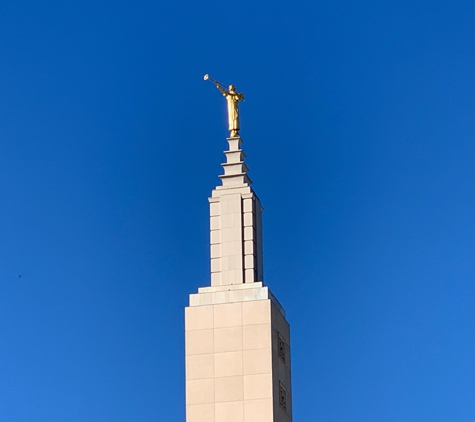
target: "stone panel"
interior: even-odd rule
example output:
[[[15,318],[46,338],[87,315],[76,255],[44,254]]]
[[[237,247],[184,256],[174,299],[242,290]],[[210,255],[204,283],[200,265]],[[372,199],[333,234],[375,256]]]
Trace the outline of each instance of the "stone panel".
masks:
[[[217,244],[221,243],[221,230],[214,230],[210,232],[210,240],[211,244]]]
[[[254,231],[252,227],[245,227],[244,230],[244,240],[254,240]]]
[[[205,354],[213,353],[213,329],[206,329],[203,330],[186,331],[185,336],[185,343],[186,355],[190,355]]]
[[[211,244],[210,249],[210,255],[211,259],[221,257],[221,248],[222,248],[220,244]]]
[[[242,303],[242,317],[243,325],[267,324],[271,322],[271,300],[258,300],[256,301],[250,301]]]
[[[265,399],[272,399],[272,373],[265,373],[267,374],[244,375],[243,380],[244,378],[244,400]]]
[[[221,271],[221,267],[222,261],[221,263],[221,258],[212,258],[211,261],[211,271],[212,273]]]
[[[233,228],[224,228],[221,232],[221,242],[240,241],[241,239],[241,233],[239,229]]]
[[[254,222],[254,217],[253,213],[249,212],[248,213],[244,213],[244,215],[243,222],[245,227],[249,226],[253,226]]]
[[[228,194],[222,196],[220,201],[221,205],[221,214],[223,215],[235,213],[241,213],[242,211],[241,198],[241,194]]]
[[[218,202],[212,202],[214,203],[210,203],[210,216],[219,216],[221,212],[220,209],[220,203]]]
[[[199,404],[214,403],[215,393],[214,383],[214,379],[202,379],[200,380],[188,380],[186,384],[186,404]]]
[[[215,422],[244,422],[244,405],[243,401],[235,401],[233,402],[224,402],[215,404]]]
[[[185,326],[188,331],[192,330],[211,329],[214,327],[213,306],[209,305],[210,306],[189,307],[185,308]]]
[[[256,276],[256,272],[254,269],[250,268],[251,269],[245,269],[245,283],[253,283],[257,281]]]
[[[211,285],[215,286],[219,286],[223,284],[222,281],[222,273],[220,272],[213,272],[215,273],[211,273]]]
[[[272,371],[272,361],[271,348],[261,349],[247,350],[243,351],[243,373],[246,375],[256,374],[271,373]]]
[[[230,242],[225,242],[221,243],[221,248],[222,256],[225,256],[238,255],[242,254],[242,247],[241,242],[237,241],[232,241]]]
[[[249,325],[243,326],[243,350],[247,350],[269,348],[271,345],[271,329],[270,324],[257,324],[255,325]]]
[[[221,223],[220,227],[221,229],[228,228],[240,228],[242,224],[242,215],[239,213],[232,213],[230,214],[222,214],[221,217]]]
[[[220,216],[212,216],[214,217],[210,217],[210,229],[213,230],[218,230],[222,227],[221,226]]]
[[[202,404],[200,405],[187,405],[186,410],[186,422],[215,422],[215,404]]]
[[[242,324],[242,320],[241,303],[224,303],[226,304],[215,305],[214,312],[214,327],[219,328],[241,326]]]
[[[256,267],[255,263],[255,259],[254,255],[245,255],[245,268],[248,269],[253,269]]]
[[[252,212],[253,210],[253,202],[252,198],[248,198],[243,200],[243,211],[246,212]]]
[[[199,355],[188,355],[186,358],[186,379],[188,380],[201,379],[214,378],[214,354],[203,354]]]
[[[254,241],[251,241],[249,240],[244,242],[244,252],[247,256],[248,255],[254,254],[255,250],[255,245]]]
[[[242,326],[237,326],[235,327],[220,328],[214,330],[214,352],[220,352],[241,351],[243,342],[242,341]]]
[[[216,378],[215,381],[215,391],[214,389],[215,401],[217,403],[222,402],[241,401],[244,399],[243,376],[235,376],[231,377]]]
[[[225,352],[221,353],[214,353],[214,361],[215,377],[225,377],[243,375],[243,369],[242,352]]]
[[[246,400],[244,403],[244,422],[273,422],[273,406],[272,399],[259,399],[257,400]]]

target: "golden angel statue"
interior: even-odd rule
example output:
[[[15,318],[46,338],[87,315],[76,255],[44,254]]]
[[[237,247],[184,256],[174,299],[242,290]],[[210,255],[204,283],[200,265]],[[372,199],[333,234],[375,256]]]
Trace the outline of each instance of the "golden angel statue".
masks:
[[[204,80],[210,80],[215,83],[216,87],[223,95],[227,99],[228,122],[228,127],[230,131],[230,138],[239,136],[238,132],[240,128],[239,109],[238,105],[239,101],[244,101],[244,94],[236,92],[236,87],[230,84],[227,90],[224,85],[217,81],[211,78],[207,74],[204,76]]]

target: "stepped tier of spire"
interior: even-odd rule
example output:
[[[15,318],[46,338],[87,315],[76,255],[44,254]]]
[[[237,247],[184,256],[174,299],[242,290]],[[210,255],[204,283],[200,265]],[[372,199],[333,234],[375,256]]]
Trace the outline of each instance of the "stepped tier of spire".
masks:
[[[223,153],[226,155],[226,163],[222,164],[224,171],[224,175],[218,176],[222,179],[223,187],[229,187],[245,185],[249,186],[252,182],[247,174],[248,168],[244,160],[246,156],[241,147],[243,140],[239,137],[234,138],[228,138],[229,149]]]

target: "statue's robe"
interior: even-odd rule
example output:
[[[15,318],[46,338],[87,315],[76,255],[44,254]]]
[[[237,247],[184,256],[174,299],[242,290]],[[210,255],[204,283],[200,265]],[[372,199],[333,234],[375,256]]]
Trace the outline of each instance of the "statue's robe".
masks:
[[[228,121],[229,130],[231,131],[233,130],[237,131],[240,129],[239,118],[239,108],[238,110],[239,95],[235,94],[227,93],[225,96],[227,101]]]

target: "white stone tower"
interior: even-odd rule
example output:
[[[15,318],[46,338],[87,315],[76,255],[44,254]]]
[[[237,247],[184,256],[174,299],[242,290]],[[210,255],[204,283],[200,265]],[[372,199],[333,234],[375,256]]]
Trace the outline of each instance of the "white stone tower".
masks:
[[[290,351],[290,332],[283,308],[263,283],[262,240],[261,217],[262,208],[259,199],[253,191],[244,160],[245,154],[241,149],[242,139],[238,136],[228,138],[229,150],[225,152],[224,175],[220,176],[223,184],[214,189],[210,199],[211,287],[200,287],[197,294],[191,294],[189,306],[185,308],[186,354],[186,422],[292,422]]]

